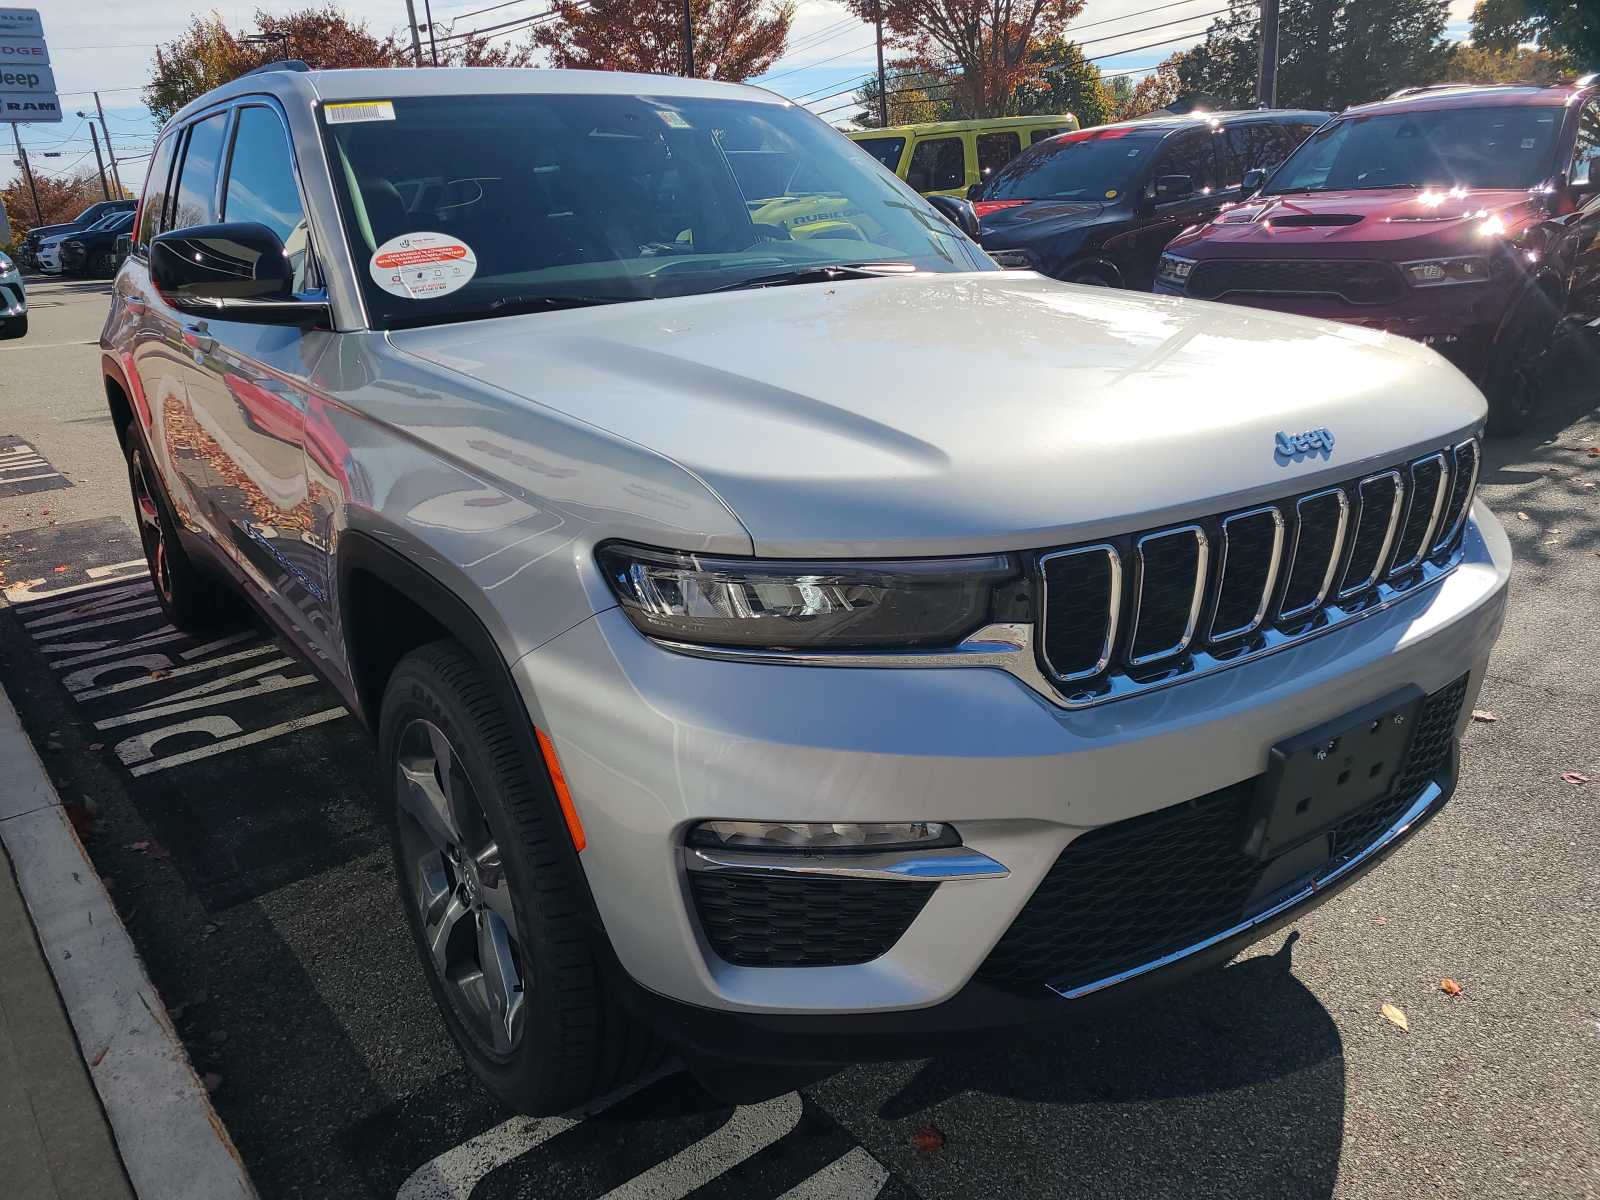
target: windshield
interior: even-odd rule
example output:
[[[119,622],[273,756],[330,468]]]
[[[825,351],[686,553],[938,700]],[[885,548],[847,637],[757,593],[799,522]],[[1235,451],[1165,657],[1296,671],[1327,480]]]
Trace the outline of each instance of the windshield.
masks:
[[[930,206],[823,123],[793,106],[736,99],[663,98],[637,95],[409,96],[392,100],[393,118],[350,120],[330,103],[324,128],[345,224],[375,326],[391,328],[557,307],[702,293],[799,271],[868,262],[936,272],[997,269]],[[390,111],[370,102],[343,109]]]
[[[1106,199],[1126,192],[1144,160],[1161,139],[1160,133],[1115,127],[1070,134],[1040,143],[1007,164],[984,189],[983,200],[1065,199],[1069,198]]]
[[[1522,189],[1538,185],[1553,170],[1555,145],[1563,111],[1560,107],[1527,105],[1454,108],[1347,117],[1321,129],[1284,162],[1265,189],[1267,194],[1301,191],[1413,188]]]

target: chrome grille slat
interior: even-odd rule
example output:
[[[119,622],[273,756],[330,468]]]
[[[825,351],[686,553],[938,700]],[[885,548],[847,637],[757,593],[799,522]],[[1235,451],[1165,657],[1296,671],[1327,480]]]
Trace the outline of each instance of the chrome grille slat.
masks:
[[[1456,445],[1452,450],[1451,495],[1442,525],[1444,530],[1429,551],[1430,555],[1436,554],[1453,543],[1466,519],[1479,475],[1481,454],[1477,441],[1469,440]]]
[[[1314,595],[1310,600],[1289,608],[1280,609],[1278,620],[1294,621],[1311,614],[1326,601],[1342,555],[1349,514],[1349,501],[1343,489],[1335,487],[1321,490],[1299,498],[1295,504],[1297,517],[1295,543],[1290,555],[1284,601],[1286,605],[1305,551],[1306,509],[1311,505],[1333,498],[1337,507],[1337,518],[1325,564],[1307,558],[1306,565],[1308,571],[1322,570],[1321,580]]]
[[[1046,669],[1058,680],[1070,682],[1099,675],[1109,665],[1118,630],[1123,591],[1121,557],[1116,547],[1106,542],[1046,554],[1040,557],[1042,588],[1041,609],[1048,614],[1051,609],[1051,575],[1067,569],[1070,560],[1087,556],[1102,557],[1106,565],[1108,578],[1104,632],[1097,657],[1090,666],[1064,670],[1051,660],[1049,641],[1041,639],[1041,651]],[[1092,619],[1086,611],[1067,615],[1083,621]]]
[[[1390,577],[1413,570],[1427,554],[1450,486],[1450,477],[1444,452],[1438,452],[1412,462],[1409,468],[1410,500],[1394,553],[1397,561],[1387,570]],[[1418,477],[1437,472],[1438,477],[1431,490],[1431,497],[1425,498],[1424,487]],[[1417,519],[1425,513],[1425,522]]]
[[[1209,547],[1209,540],[1200,525],[1187,525],[1146,534],[1136,539],[1136,575],[1128,644],[1128,661],[1130,666],[1140,666],[1184,652],[1193,639],[1206,593]],[[1189,601],[1180,636],[1174,643],[1137,654],[1141,634],[1141,621],[1150,625],[1154,604],[1147,602],[1147,588],[1153,587],[1150,579],[1152,548],[1158,543],[1180,538],[1191,539],[1194,544],[1195,563]]]
[[[1227,641],[1255,630],[1266,617],[1276,586],[1282,557],[1286,523],[1277,505],[1269,505],[1226,516],[1221,522],[1221,532],[1216,601],[1209,638],[1211,642]],[[1266,517],[1272,524],[1272,546],[1265,569],[1257,605],[1251,618],[1243,624],[1219,630],[1217,626],[1230,584],[1230,552],[1234,539],[1231,532],[1234,526]],[[1234,566],[1237,570],[1239,565],[1235,560]]]
[[[1406,488],[1399,471],[1392,470],[1365,477],[1357,486],[1358,507],[1352,553],[1337,595],[1340,600],[1350,597],[1373,585],[1382,574],[1384,563],[1388,561],[1403,510]],[[1355,554],[1361,547],[1363,534],[1367,531],[1368,492],[1386,482],[1391,485],[1392,493],[1381,542],[1371,560],[1371,568],[1365,576],[1354,583],[1350,582],[1350,574],[1357,564]]]

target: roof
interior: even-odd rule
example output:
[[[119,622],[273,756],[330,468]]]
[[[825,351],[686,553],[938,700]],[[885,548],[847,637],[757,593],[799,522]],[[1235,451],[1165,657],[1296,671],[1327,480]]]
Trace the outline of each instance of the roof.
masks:
[[[976,127],[999,129],[1060,125],[1067,123],[1077,126],[1078,118],[1070,113],[1025,116],[985,118],[938,122],[912,123],[861,130],[846,131],[851,138],[923,134],[959,133]]]
[[[738,98],[754,103],[789,104],[788,99],[760,87],[672,76],[621,72],[523,68],[401,68],[304,71],[288,67],[278,70],[255,70],[211,91],[184,107],[173,119],[183,119],[212,103],[253,93],[308,102],[442,95],[590,94],[599,95],[642,95],[685,98]]]
[[[1388,98],[1347,109],[1347,113],[1363,113],[1433,110],[1469,106],[1481,107],[1500,106],[1564,106],[1583,85],[1573,84],[1542,86],[1534,85],[1496,85],[1444,84],[1397,93]]]

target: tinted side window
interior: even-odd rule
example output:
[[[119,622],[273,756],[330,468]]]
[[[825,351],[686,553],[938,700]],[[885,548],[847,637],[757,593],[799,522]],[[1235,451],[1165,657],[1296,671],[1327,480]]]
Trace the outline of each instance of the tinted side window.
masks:
[[[949,190],[964,187],[966,172],[964,145],[959,137],[924,140],[915,145],[907,173],[907,181],[919,191]]]
[[[169,178],[173,155],[179,136],[173,133],[164,138],[153,155],[144,188],[139,226],[136,238],[136,250],[141,253],[146,251],[149,241],[161,227],[161,220],[169,194]]]
[[[226,114],[218,114],[199,122],[191,128],[177,186],[174,210],[165,228],[186,228],[215,222],[218,218],[215,197],[226,125]]]
[[[1600,182],[1600,100],[1591,100],[1581,111],[1570,178],[1574,181]]]
[[[986,180],[1020,153],[1021,148],[1020,135],[1015,132],[998,132],[977,135],[976,142],[979,172],[982,179]]]
[[[222,219],[229,222],[257,222],[272,230],[284,244],[294,269],[294,291],[304,290],[307,261],[307,224],[296,183],[294,166],[285,131],[276,113],[268,108],[251,106],[239,110],[228,176]]]
[[[898,167],[905,143],[905,137],[877,137],[857,140],[856,144],[860,146],[890,171],[895,171]]]
[[[1067,131],[1065,128],[1033,129],[1030,134],[1030,145],[1034,144]]]
[[[1260,168],[1270,171],[1281,163],[1313,130],[1315,126],[1260,123],[1232,126],[1227,132],[1227,138],[1237,165],[1237,174],[1229,170],[1227,183],[1237,183],[1244,170]]]
[[[1216,182],[1211,150],[1211,134],[1205,129],[1194,129],[1175,135],[1167,140],[1163,146],[1151,174],[1152,180],[1167,175],[1189,175],[1197,192],[1215,188]]]

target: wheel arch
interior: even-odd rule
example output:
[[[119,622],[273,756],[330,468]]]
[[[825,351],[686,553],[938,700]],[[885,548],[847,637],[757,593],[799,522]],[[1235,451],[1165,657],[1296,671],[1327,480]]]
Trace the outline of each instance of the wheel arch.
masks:
[[[1114,261],[1101,255],[1085,255],[1070,260],[1060,276],[1063,281],[1070,281],[1073,277],[1081,274],[1096,273],[1106,278],[1109,286],[1121,289],[1128,287],[1122,270]]]

